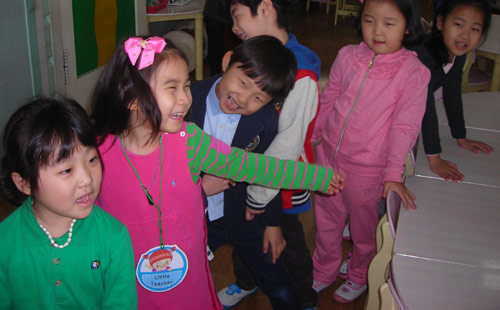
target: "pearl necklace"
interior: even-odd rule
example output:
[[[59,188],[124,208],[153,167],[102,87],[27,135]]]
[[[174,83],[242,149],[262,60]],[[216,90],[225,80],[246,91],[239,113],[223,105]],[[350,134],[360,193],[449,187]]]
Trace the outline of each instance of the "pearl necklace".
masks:
[[[76,221],[76,219],[72,219],[69,230],[68,237],[67,241],[62,245],[57,244],[52,237],[49,231],[39,222],[38,223],[40,227],[47,235],[50,241],[51,245],[52,246],[58,248],[63,248],[69,245],[70,241],[71,242],[73,227]]]

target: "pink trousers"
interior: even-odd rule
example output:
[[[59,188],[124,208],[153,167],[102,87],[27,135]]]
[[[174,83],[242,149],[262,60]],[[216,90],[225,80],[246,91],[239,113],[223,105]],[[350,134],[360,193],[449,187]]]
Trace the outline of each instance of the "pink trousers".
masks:
[[[359,284],[366,284],[368,267],[376,252],[376,229],[378,222],[378,205],[382,197],[383,187],[382,177],[363,177],[342,169],[339,165],[334,165],[334,169],[344,177],[345,186],[342,192],[334,196],[315,194],[314,204],[317,232],[315,241],[317,245],[313,255],[314,273],[314,280],[325,283],[331,283],[335,281],[338,274],[338,270],[342,260],[342,234],[346,219],[349,218],[351,236],[353,243],[353,256],[348,266],[347,279]]]

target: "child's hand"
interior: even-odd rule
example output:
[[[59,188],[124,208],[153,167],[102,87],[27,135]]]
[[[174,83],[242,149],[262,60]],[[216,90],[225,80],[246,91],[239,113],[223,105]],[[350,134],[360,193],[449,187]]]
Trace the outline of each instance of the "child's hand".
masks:
[[[451,162],[441,159],[440,154],[436,155],[427,156],[427,157],[431,171],[432,171],[440,177],[448,181],[459,182],[464,181],[464,175],[460,172],[455,164]]]
[[[405,209],[409,209],[408,208],[409,205],[412,209],[416,209],[416,204],[415,206],[414,200],[416,200],[416,198],[411,192],[402,182],[398,182],[386,181],[384,184],[383,197],[387,199],[387,196],[388,192],[392,190],[398,194],[403,204]]]
[[[281,228],[278,226],[266,226],[263,238],[263,253],[268,253],[269,247],[271,247],[272,259],[273,265],[279,257],[286,246],[286,242],[283,236]]]
[[[479,152],[490,153],[494,151],[492,147],[487,144],[480,141],[470,140],[466,138],[462,139],[457,139],[457,144],[461,147],[474,153],[481,153]]]
[[[331,195],[339,193],[343,188],[344,186],[343,181],[344,183],[344,178],[339,174],[337,172],[333,171],[333,176],[328,188],[327,193],[327,194]]]
[[[249,221],[253,220],[256,215],[264,213],[265,212],[264,208],[263,210],[258,210],[252,209],[247,206],[246,208],[246,212],[245,217],[247,221]]]
[[[214,195],[223,191],[230,188],[230,186],[234,186],[236,184],[234,181],[217,177],[212,175],[206,174],[202,177],[202,186],[205,193],[208,196]]]

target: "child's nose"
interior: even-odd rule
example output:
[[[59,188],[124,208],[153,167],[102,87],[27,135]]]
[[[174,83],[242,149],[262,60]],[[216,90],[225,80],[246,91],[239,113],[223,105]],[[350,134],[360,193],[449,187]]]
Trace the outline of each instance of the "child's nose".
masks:
[[[191,96],[190,88],[185,89],[185,87],[180,93],[178,97],[178,100],[179,104],[185,104],[189,103]]]
[[[90,168],[84,168],[81,173],[80,180],[80,184],[82,187],[85,186],[92,184],[93,180],[92,172],[91,172]]]
[[[233,23],[232,30],[233,33],[236,33],[238,30],[237,24],[235,23]]]
[[[382,27],[379,23],[375,23],[374,27],[373,32],[375,35],[381,35],[382,33]]]
[[[240,104],[245,106],[247,105],[249,100],[250,100],[251,94],[246,92],[243,92],[238,95],[238,96],[240,103]]]

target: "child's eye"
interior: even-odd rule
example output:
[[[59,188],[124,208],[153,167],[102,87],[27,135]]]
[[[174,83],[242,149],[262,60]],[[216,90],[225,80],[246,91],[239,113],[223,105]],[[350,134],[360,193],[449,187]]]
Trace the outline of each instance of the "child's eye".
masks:
[[[454,24],[458,27],[461,27],[463,25],[460,23],[456,23]]]
[[[386,26],[393,26],[393,24],[391,23],[386,23]]]
[[[97,155],[93,157],[88,161],[91,163],[97,163],[99,161],[99,157]]]
[[[66,169],[59,172],[60,174],[65,175],[69,174],[72,170],[71,168],[67,169]]]
[[[242,86],[246,86],[246,83],[242,80],[241,79],[241,84]]]
[[[478,32],[482,32],[482,29],[478,28],[473,28],[473,31]]]

